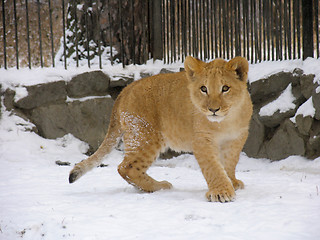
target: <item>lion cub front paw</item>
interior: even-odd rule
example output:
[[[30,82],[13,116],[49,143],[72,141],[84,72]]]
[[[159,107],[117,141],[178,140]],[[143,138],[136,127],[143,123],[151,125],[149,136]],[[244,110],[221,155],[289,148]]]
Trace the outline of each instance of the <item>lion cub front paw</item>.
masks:
[[[233,201],[235,197],[235,192],[233,188],[232,187],[228,187],[228,188],[221,189],[217,189],[209,190],[206,194],[207,199],[211,202],[223,202],[221,203]]]

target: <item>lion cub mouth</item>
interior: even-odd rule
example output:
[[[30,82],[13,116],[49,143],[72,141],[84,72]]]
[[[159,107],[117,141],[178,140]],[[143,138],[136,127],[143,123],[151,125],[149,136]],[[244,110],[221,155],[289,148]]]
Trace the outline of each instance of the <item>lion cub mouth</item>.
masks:
[[[218,123],[224,120],[225,116],[219,116],[215,114],[207,116],[207,119],[211,122],[218,122]]]

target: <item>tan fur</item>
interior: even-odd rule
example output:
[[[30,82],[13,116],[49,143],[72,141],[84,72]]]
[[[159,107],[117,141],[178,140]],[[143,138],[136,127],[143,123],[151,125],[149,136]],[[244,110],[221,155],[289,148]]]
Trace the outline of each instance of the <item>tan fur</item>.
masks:
[[[125,148],[125,158],[118,168],[118,172],[126,181],[144,191],[150,192],[173,187],[168,181],[159,182],[150,177],[146,172],[161,151],[169,147],[177,151],[193,152],[199,164],[209,189],[206,195],[209,201],[229,202],[235,197],[235,190],[245,187],[243,182],[235,178],[235,168],[238,162],[240,153],[247,138],[248,128],[252,113],[252,103],[246,86],[248,69],[248,61],[241,57],[237,57],[228,62],[221,59],[217,59],[209,63],[205,63],[192,57],[187,57],[185,61],[185,72],[162,74],[136,81],[125,88],[116,100],[108,132],[104,141],[96,153],[84,161],[76,165],[70,174],[69,181],[74,182],[86,172],[99,164],[104,156],[117,144],[119,138],[123,137]]]

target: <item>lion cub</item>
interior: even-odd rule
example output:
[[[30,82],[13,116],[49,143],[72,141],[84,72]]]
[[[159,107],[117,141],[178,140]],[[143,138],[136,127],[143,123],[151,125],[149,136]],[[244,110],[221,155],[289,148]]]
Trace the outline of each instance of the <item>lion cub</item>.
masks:
[[[120,138],[123,138],[125,149],[125,156],[118,168],[119,174],[129,183],[146,192],[152,192],[162,189],[169,189],[173,186],[167,181],[157,181],[147,174],[148,169],[161,152],[169,147],[176,151],[193,152],[199,164],[209,189],[206,195],[209,201],[229,202],[235,198],[235,190],[245,187],[243,182],[235,178],[235,168],[239,160],[239,155],[248,136],[248,128],[252,113],[252,104],[247,88],[248,61],[244,58],[237,57],[227,62],[221,59],[206,63],[189,56],[185,61],[185,72],[162,74],[142,79],[127,86],[118,97],[114,106],[107,135],[99,148],[92,156],[76,165],[70,173],[69,182],[72,183],[94,167],[100,164],[104,156],[110,152],[117,144]]]

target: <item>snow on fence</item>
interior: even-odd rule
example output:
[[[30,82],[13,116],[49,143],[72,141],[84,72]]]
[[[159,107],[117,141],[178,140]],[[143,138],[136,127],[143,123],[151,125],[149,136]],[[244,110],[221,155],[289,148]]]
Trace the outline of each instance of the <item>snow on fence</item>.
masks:
[[[87,0],[1,0],[0,49],[0,67],[41,67],[62,65],[66,68],[71,65],[79,66],[85,64],[89,66],[99,63],[100,69],[105,62],[122,62],[123,66],[130,64],[141,64],[152,58],[161,59],[168,63],[183,59],[189,54],[204,60],[220,57],[229,59],[237,55],[244,56],[252,62],[313,57],[320,58],[319,29],[319,0]]]

